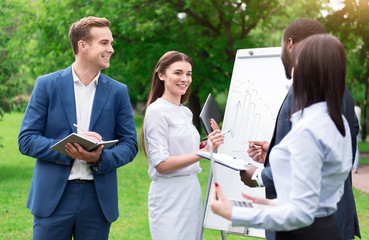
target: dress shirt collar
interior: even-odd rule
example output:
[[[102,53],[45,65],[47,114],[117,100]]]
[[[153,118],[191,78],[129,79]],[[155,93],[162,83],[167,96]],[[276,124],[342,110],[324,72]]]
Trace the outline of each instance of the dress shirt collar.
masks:
[[[85,85],[80,81],[80,80],[76,74],[74,68],[74,64],[72,64],[72,68],[73,82],[76,83]],[[99,71],[98,74],[97,74],[89,85],[89,86],[93,84],[95,86],[97,86],[99,77],[101,73],[101,71]]]
[[[317,112],[325,113],[329,110],[327,110],[327,105],[326,101],[321,102],[315,103],[305,108],[304,108],[303,112],[300,110],[292,114],[290,120],[292,123],[292,125],[296,124],[299,120],[306,118],[309,116],[315,116]]]

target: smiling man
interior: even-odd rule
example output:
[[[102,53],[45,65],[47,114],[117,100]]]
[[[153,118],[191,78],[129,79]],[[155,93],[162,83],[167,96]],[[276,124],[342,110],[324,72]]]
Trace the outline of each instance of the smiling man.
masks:
[[[27,206],[34,216],[33,239],[41,240],[58,239],[64,240],[71,239],[93,239],[100,240],[108,238],[111,223],[118,218],[118,202],[116,169],[132,161],[138,152],[136,132],[127,86],[108,77],[99,71],[110,67],[110,58],[114,51],[112,45],[113,41],[109,20],[90,16],[73,23],[69,31],[69,36],[75,57],[75,61],[70,67],[38,78],[23,119],[18,139],[20,153],[36,158],[33,176]],[[110,149],[103,149],[102,145],[98,149],[88,152],[76,143],[68,143],[65,147],[71,158],[49,149],[51,146],[73,132],[77,132],[89,138],[100,140],[119,139],[118,143]],[[74,127],[75,122],[80,128]]]

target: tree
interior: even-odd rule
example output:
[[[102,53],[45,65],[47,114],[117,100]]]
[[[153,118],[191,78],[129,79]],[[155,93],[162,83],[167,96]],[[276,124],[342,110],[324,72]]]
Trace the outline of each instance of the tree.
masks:
[[[363,141],[365,140],[367,133],[367,109],[368,91],[369,69],[369,12],[369,5],[368,0],[343,0],[344,7],[340,10],[334,12],[330,14],[324,19],[327,29],[333,32],[337,36],[338,36],[345,46],[348,51],[347,55],[351,58],[348,64],[350,82],[356,85],[365,87],[365,92],[362,101],[363,115],[362,128],[362,132],[361,136]]]
[[[215,96],[227,94],[231,78],[234,59],[237,49],[274,46],[279,46],[283,29],[299,15],[311,17],[317,16],[322,1],[302,0],[296,1],[292,4],[288,1],[266,0],[251,1],[247,0],[175,0],[171,1],[153,0],[112,0],[108,2],[79,0],[63,0],[55,1],[35,0],[25,5],[30,9],[30,13],[21,27],[17,32],[17,45],[22,53],[17,55],[23,57],[18,61],[27,65],[34,77],[51,72],[70,65],[73,60],[73,56],[67,35],[68,30],[71,23],[85,16],[92,15],[108,18],[112,23],[111,29],[115,40],[115,53],[111,60],[111,67],[103,72],[128,85],[130,97],[133,105],[145,101],[150,88],[151,76],[157,61],[166,51],[177,50],[190,55],[194,60],[193,79],[189,104],[194,116],[195,125],[200,129],[199,115],[201,104],[211,91]]]
[[[139,58],[133,59],[127,59],[128,72],[136,73],[134,77],[143,86],[149,86],[151,74],[156,62],[163,53],[169,50],[178,50],[186,53],[194,59],[194,71],[189,104],[194,116],[195,125],[200,129],[200,123],[198,117],[201,109],[200,102],[204,100],[210,91],[215,95],[227,91],[231,77],[233,64],[236,50],[247,46],[251,48],[260,45],[261,41],[248,36],[260,21],[268,19],[278,6],[278,1],[272,0],[246,1],[221,1],[217,0],[197,1],[193,0],[161,1],[144,1],[130,1],[127,5],[128,15],[121,12],[116,15],[126,15],[131,17],[122,20],[120,26],[128,27],[127,34],[122,34],[125,43],[124,50],[140,54]],[[144,100],[148,94],[149,88],[145,87],[139,100]],[[138,59],[143,59],[145,63],[136,65]],[[141,71],[144,64],[146,71]],[[135,64],[129,64],[130,60]],[[134,32],[133,36],[128,34]],[[129,54],[130,57],[136,54]]]
[[[18,7],[10,1],[6,1],[1,3],[0,38],[0,101],[0,119],[5,112],[10,112],[12,108],[12,99],[18,92],[19,81],[14,77],[17,72],[18,68],[16,67],[16,63],[14,59],[11,55],[9,51],[9,43],[11,42],[16,24],[14,20],[13,14]]]

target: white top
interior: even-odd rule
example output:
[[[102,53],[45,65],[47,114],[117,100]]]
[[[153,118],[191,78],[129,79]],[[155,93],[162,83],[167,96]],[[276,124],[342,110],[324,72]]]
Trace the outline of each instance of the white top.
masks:
[[[149,167],[148,173],[151,179],[154,179],[159,176],[164,177],[168,177],[200,173],[202,170],[197,162],[181,169],[176,170],[172,172],[161,174],[157,172],[155,167],[161,162],[165,160],[170,156],[173,156],[186,154],[199,150],[200,136],[197,130],[193,124],[192,113],[187,107],[175,105],[158,97],[156,101],[149,105],[146,111],[144,122],[144,137]]]
[[[86,86],[81,82],[76,74],[72,64],[72,70],[74,86],[75,101],[76,107],[77,125],[86,130],[89,130],[89,127],[93,102],[96,90],[96,87],[98,83],[98,79],[100,75],[100,71],[96,76],[90,84]],[[78,179],[89,180],[93,180],[93,175],[90,169],[90,165],[85,161],[76,159],[73,164],[68,180]],[[81,130],[77,127],[77,133],[82,134]]]
[[[300,111],[293,114],[291,119],[292,127],[291,131],[283,138],[281,142],[272,149],[270,156],[270,162],[277,194],[274,207],[258,209],[234,207],[232,213],[232,225],[243,225],[277,231],[292,230],[310,225],[316,217],[322,217],[330,215],[336,211],[338,203],[343,193],[344,182],[348,175],[352,164],[351,138],[348,123],[343,116],[346,136],[341,135],[328,114],[326,102],[320,102],[305,108],[302,115]]]

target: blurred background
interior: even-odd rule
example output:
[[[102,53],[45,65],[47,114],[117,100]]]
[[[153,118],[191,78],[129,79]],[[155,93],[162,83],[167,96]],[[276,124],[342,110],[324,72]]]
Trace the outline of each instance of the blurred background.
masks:
[[[115,42],[114,47],[115,52],[110,61],[110,68],[103,70],[104,73],[128,86],[134,114],[138,137],[142,127],[143,109],[151,85],[151,75],[158,60],[166,51],[173,50],[184,52],[193,58],[194,64],[190,98],[187,104],[193,112],[195,126],[204,134],[198,118],[201,108],[209,92],[213,95],[222,114],[226,104],[237,49],[279,47],[284,30],[294,20],[305,17],[316,19],[322,22],[328,32],[339,38],[346,48],[347,62],[346,84],[353,95],[356,105],[361,108],[360,120],[361,126],[360,157],[369,150],[369,142],[365,141],[367,134],[367,110],[369,67],[369,0],[205,0],[108,0],[0,0],[0,217],[0,239],[32,239],[32,216],[26,208],[26,203],[35,160],[18,152],[17,139],[21,121],[36,79],[39,76],[68,67],[73,63],[74,57],[68,37],[69,28],[72,23],[84,17],[92,15],[109,19],[112,23],[111,28]],[[118,168],[118,178],[120,219],[112,225],[109,239],[150,239],[147,212],[147,194],[151,180],[147,174],[147,160],[140,152],[133,162],[126,167]],[[368,188],[353,188],[361,229],[362,239],[369,239],[369,199]],[[360,159],[360,170],[353,175],[354,185],[358,176],[364,176],[360,183],[368,182],[369,168],[369,154]],[[208,178],[209,162],[204,160],[200,163],[204,173],[199,175],[204,197]],[[220,239],[220,231],[205,229],[205,239]],[[226,239],[255,239],[255,238],[231,235]]]
[[[195,125],[200,129],[198,117],[201,107],[210,91],[215,97],[220,109],[224,110],[237,49],[272,47],[279,46],[284,29],[294,20],[304,17],[314,18],[322,22],[327,31],[339,38],[344,44],[347,51],[347,85],[354,97],[356,103],[362,110],[362,131],[361,138],[365,140],[367,133],[367,99],[369,68],[369,0],[296,0],[292,1],[282,0],[113,0],[106,1],[98,0],[1,0],[0,45],[0,114],[11,111],[23,112],[37,77],[69,66],[75,60],[68,38],[68,31],[71,24],[83,17],[91,16],[105,17],[111,21],[111,28],[115,42],[113,55],[110,68],[103,71],[107,75],[128,85],[130,96],[135,113],[141,114],[149,91],[152,72],[159,57],[169,50],[176,50],[186,53],[194,59],[193,80],[191,87],[191,94],[188,104],[195,116]]]

